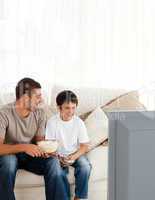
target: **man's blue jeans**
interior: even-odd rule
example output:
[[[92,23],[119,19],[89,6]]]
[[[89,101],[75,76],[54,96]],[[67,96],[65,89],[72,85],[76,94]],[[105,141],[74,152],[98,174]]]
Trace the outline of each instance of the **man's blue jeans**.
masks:
[[[8,155],[0,156],[0,199],[3,200],[15,200],[14,189],[15,179],[17,170],[20,169],[24,169],[33,173],[44,176],[45,184],[45,186],[46,200],[68,200],[70,199],[69,188],[69,184],[65,173],[62,169],[58,160],[59,159],[53,158],[34,158],[24,153],[18,153],[20,154],[12,155]]]
[[[91,165],[89,161],[85,155],[83,156],[82,156],[75,161],[72,165],[72,167],[74,167],[75,171],[74,169],[75,183],[75,196],[80,199],[87,199],[88,197],[88,183],[91,171],[92,166]],[[67,170],[66,171],[67,173]]]

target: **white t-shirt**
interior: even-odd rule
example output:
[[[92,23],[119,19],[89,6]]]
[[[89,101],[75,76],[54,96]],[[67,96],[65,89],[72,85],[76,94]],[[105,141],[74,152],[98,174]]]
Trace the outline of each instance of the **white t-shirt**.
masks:
[[[80,142],[81,143],[87,143],[89,142],[89,138],[87,132],[84,122],[78,117],[74,115],[71,120],[67,121],[63,121],[60,117],[60,114],[56,114],[58,115],[53,116],[48,120],[46,128],[46,139],[57,140],[60,142],[60,146],[58,150],[59,154],[66,156],[78,150]]]

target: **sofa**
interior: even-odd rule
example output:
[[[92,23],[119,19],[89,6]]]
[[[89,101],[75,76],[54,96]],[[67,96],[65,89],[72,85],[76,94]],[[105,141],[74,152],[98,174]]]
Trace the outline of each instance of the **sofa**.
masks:
[[[115,90],[116,89],[84,88],[77,88],[58,86],[54,86],[48,94],[44,93],[44,98],[45,100],[42,106],[46,114],[48,120],[49,117],[57,112],[55,102],[55,98],[58,92],[66,89],[70,89],[75,92],[78,96],[79,100],[79,105],[77,111],[77,115],[79,115],[84,121],[96,107],[100,107],[105,113],[110,111],[123,109],[124,110],[129,110],[137,109],[141,110],[145,109],[143,104],[139,101],[139,97],[137,91],[130,92],[126,90],[119,89]],[[92,170],[89,183],[89,200],[106,200],[108,195],[107,184],[108,176],[107,178],[108,170],[108,146],[107,139],[104,138],[100,143],[93,147],[87,154],[88,158],[92,165]],[[24,170],[18,170],[16,177],[15,190],[16,200],[35,200],[36,198],[39,200],[45,200],[44,181],[43,176],[39,176]],[[14,94],[1,94],[0,99],[0,105],[3,106],[3,105],[14,100]],[[74,195],[74,174],[73,168],[69,167],[69,172],[68,179],[69,179],[72,196]],[[106,131],[108,134],[108,127]]]

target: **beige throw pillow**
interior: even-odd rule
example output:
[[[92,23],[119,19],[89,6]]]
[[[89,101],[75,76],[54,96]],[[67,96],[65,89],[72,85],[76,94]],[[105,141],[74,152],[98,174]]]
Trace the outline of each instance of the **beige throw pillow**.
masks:
[[[97,107],[87,118],[84,122],[86,122],[85,123],[90,140],[90,146],[89,150],[93,149],[94,148],[102,143],[107,139],[108,135],[108,119],[107,117],[100,107]]]
[[[109,112],[107,111],[125,111],[140,110],[138,111],[143,110],[145,110],[145,108],[143,104],[139,101],[139,96],[137,91],[133,91],[131,92],[119,97],[120,98],[115,99],[104,106],[100,107],[104,110],[103,111]]]

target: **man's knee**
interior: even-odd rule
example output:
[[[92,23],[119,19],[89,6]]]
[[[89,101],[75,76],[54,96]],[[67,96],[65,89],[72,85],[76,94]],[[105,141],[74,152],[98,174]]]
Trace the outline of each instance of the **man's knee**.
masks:
[[[56,158],[49,158],[46,163],[46,172],[51,173],[54,177],[54,175],[57,176],[62,175],[62,171],[63,171],[60,164],[59,160]]]
[[[3,177],[4,174],[4,176],[13,174],[13,176],[16,172],[17,168],[17,159],[15,155],[7,155],[3,156],[0,156],[0,173]]]

